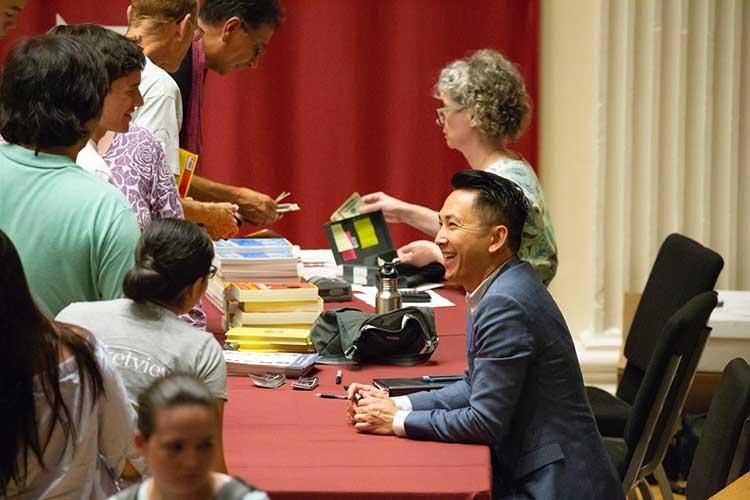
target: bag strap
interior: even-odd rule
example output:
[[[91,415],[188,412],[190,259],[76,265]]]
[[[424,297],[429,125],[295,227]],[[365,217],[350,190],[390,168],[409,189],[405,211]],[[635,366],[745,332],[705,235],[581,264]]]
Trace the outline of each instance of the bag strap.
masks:
[[[368,358],[368,362],[385,365],[408,366],[413,366],[427,362],[437,347],[439,340],[438,336],[433,340],[427,340],[425,344],[427,350],[423,352],[415,354],[393,355],[383,358]]]
[[[387,365],[406,366],[411,366],[424,363],[429,360],[432,354],[437,348],[439,341],[439,337],[431,331],[428,323],[421,316],[422,312],[415,308],[417,314],[414,314],[414,310],[409,313],[415,315],[411,316],[420,323],[422,333],[425,339],[425,351],[413,354],[408,354],[392,355],[382,358],[368,358],[368,362]],[[351,359],[356,354],[356,347],[352,346],[355,352],[347,352],[346,356]],[[369,325],[365,325],[361,328],[364,330]]]

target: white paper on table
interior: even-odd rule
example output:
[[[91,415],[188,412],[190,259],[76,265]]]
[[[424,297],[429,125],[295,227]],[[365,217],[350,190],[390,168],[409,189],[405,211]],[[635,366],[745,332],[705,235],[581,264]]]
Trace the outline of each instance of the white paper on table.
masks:
[[[314,276],[320,276],[332,278],[340,278],[343,274],[343,266],[336,264],[333,254],[330,249],[315,249],[313,250],[301,250],[300,255],[303,265],[303,277],[308,280]]]
[[[442,307],[452,307],[456,305],[450,301],[431,290],[426,291],[431,297],[431,302],[406,302],[402,303],[403,307],[409,306],[439,308]],[[362,293],[355,293],[354,296],[371,306],[375,307],[375,296],[377,291],[377,287],[358,287],[361,289],[367,289]]]

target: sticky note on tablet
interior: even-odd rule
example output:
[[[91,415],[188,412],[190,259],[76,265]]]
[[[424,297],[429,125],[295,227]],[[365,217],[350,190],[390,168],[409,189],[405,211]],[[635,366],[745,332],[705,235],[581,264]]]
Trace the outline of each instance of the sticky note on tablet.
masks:
[[[331,226],[331,232],[332,232],[337,249],[339,252],[343,252],[354,249],[350,240],[347,236],[341,224],[336,224]]]
[[[354,227],[358,235],[361,248],[366,248],[378,245],[378,240],[374,226],[369,218],[362,218],[354,221]]]

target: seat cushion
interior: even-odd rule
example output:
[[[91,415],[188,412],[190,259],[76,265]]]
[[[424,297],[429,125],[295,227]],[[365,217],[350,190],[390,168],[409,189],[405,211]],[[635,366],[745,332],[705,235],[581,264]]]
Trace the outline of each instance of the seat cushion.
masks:
[[[627,468],[627,460],[629,459],[627,446],[624,439],[616,438],[604,438],[604,443],[613,465],[620,476],[621,481],[623,479]]]
[[[587,395],[601,435],[607,437],[623,437],[626,423],[630,415],[631,406],[615,396],[599,388],[586,386]]]

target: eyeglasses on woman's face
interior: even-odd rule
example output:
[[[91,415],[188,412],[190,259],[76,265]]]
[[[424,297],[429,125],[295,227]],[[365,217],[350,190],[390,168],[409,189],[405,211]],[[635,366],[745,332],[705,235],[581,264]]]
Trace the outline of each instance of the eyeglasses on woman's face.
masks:
[[[446,113],[454,111],[458,111],[464,109],[464,107],[460,105],[450,105],[442,107],[435,109],[436,115],[436,123],[442,126],[445,124],[445,119]]]
[[[213,265],[210,265],[207,275],[207,279],[211,279],[216,275],[217,271],[217,267]]]

